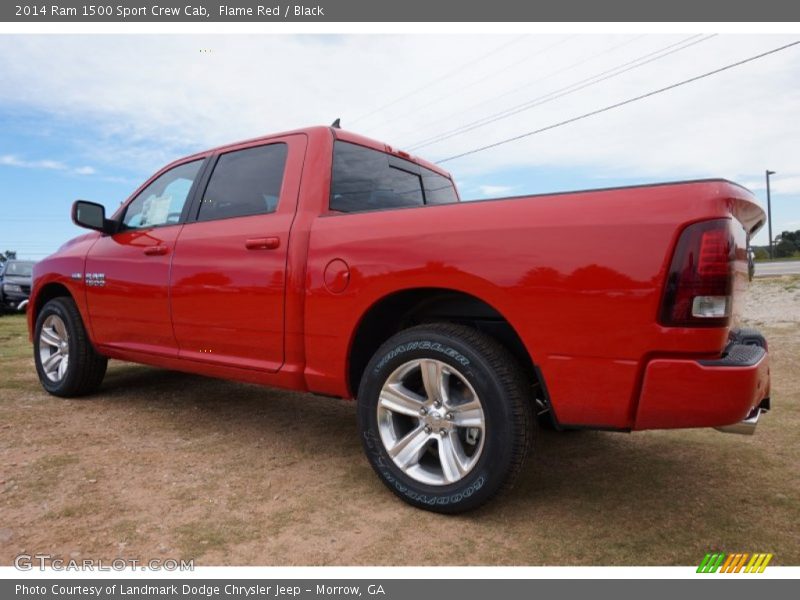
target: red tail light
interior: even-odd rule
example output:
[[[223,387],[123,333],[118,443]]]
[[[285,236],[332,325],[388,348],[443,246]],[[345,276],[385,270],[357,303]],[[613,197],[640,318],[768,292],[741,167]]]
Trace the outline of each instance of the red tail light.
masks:
[[[719,219],[692,224],[682,232],[674,253],[667,278],[660,314],[661,325],[672,326],[727,326],[729,322],[732,298],[733,267],[735,247],[728,219]]]

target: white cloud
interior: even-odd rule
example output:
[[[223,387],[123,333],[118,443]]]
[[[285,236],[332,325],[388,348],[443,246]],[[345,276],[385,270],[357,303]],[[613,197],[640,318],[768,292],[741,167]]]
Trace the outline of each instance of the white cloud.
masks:
[[[516,186],[494,185],[479,185],[478,190],[482,195],[487,196],[494,196],[499,197],[499,196],[508,194],[514,190]]]
[[[402,148],[463,125],[560,90],[687,38],[683,35],[529,35],[509,44],[513,37],[493,35],[213,36],[7,36],[0,38],[0,103],[43,111],[81,127],[84,159],[94,164],[151,171],[178,156],[221,143],[314,124],[328,124],[340,116],[343,126]],[[772,180],[776,193],[800,193],[800,118],[800,51],[797,47],[594,117],[445,164],[460,179],[489,188],[502,185],[495,173],[515,169],[592,172],[597,178],[676,179],[719,176],[748,183],[760,190],[765,168],[779,172]],[[795,40],[795,35],[722,35],[588,88],[417,151],[419,155],[436,160],[558,122],[675,83]]]
[[[0,158],[0,165],[9,166],[21,166],[21,161],[12,155],[2,155]]]
[[[90,166],[84,166],[72,168],[60,161],[48,159],[30,160],[22,159],[15,155],[10,154],[0,155],[0,165],[5,166],[21,168],[61,171],[67,173],[86,176],[95,174],[97,170]]]
[[[800,175],[784,177],[779,173],[776,173],[770,177],[770,188],[772,193],[783,194],[800,194]],[[758,180],[753,180],[742,184],[752,190],[766,190],[766,176]]]
[[[57,170],[62,170],[67,169],[65,165],[59,161],[53,160],[43,159],[45,160],[34,161],[26,165],[33,168],[37,168]]]
[[[560,89],[686,38],[674,35],[633,36],[613,35],[559,36],[531,35],[508,45],[511,36],[237,36],[10,36],[0,39],[0,72],[5,82],[0,91],[0,101],[41,109],[77,123],[100,125],[101,136],[86,151],[105,161],[128,164],[132,161],[155,168],[178,153],[266,133],[341,119],[344,126],[402,147]],[[517,166],[586,166],[614,174],[755,177],[766,167],[800,176],[800,167],[790,162],[800,135],[798,74],[800,50],[791,50],[612,112],[447,164],[470,175]],[[787,36],[721,36],[586,89],[419,151],[420,155],[439,158],[540,127],[703,72],[787,42]],[[211,45],[214,52],[202,55],[197,49]]]
[[[33,161],[21,159],[15,155],[8,154],[0,156],[0,165],[23,168],[55,170],[66,170],[67,168],[64,164],[58,161],[45,159],[43,160],[35,160]]]

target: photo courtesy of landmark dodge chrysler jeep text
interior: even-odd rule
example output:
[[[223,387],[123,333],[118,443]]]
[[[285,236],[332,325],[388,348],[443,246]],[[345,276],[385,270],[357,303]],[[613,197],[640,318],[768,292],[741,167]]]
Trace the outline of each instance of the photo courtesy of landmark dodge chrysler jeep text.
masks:
[[[102,383],[108,358],[357,400],[359,432],[368,458],[381,480],[398,496],[417,507],[452,513],[478,507],[515,480],[530,449],[536,420],[557,428],[594,428],[625,431],[661,428],[713,427],[751,433],[761,412],[769,408],[768,344],[757,332],[733,327],[747,280],[747,240],[763,223],[766,215],[746,189],[724,180],[706,180],[461,203],[448,172],[378,142],[332,127],[316,127],[260,138],[200,153],[169,164],[144,184],[109,218],[101,205],[77,200],[72,215],[74,222],[95,231],[72,240],[35,266],[28,318],[37,372],[45,390],[66,398],[94,392]]]

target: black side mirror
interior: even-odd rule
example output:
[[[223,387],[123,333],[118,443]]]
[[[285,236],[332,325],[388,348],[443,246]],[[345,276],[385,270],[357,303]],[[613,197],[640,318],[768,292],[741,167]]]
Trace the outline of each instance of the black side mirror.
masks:
[[[105,218],[105,209],[103,205],[96,203],[83,200],[78,200],[73,203],[72,210],[72,220],[78,226],[98,231],[106,234],[115,232],[115,222]]]

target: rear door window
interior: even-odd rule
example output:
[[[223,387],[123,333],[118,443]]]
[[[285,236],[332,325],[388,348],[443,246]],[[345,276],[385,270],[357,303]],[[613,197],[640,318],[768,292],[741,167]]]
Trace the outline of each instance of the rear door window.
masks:
[[[272,213],[277,209],[285,168],[288,149],[286,143],[277,143],[225,153],[219,157],[200,203],[197,220],[202,221]]]

